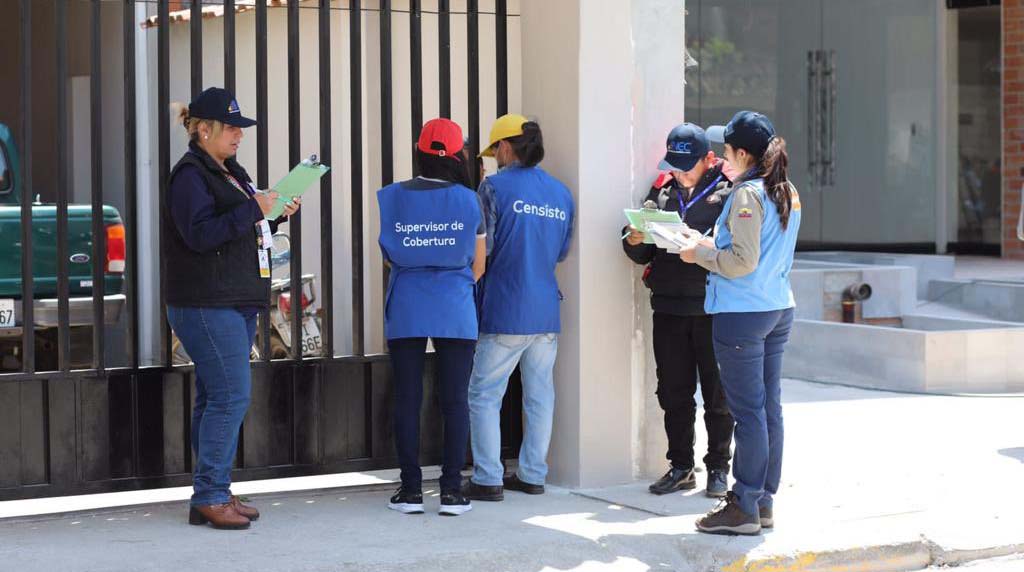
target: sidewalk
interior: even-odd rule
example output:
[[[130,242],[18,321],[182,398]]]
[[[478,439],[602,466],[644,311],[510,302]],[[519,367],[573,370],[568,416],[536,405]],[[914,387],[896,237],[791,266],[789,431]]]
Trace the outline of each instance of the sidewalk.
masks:
[[[650,496],[643,482],[597,490],[569,491],[552,487],[540,498],[509,492],[504,503],[474,503],[475,510],[461,517],[438,517],[436,490],[427,495],[428,514],[413,517],[385,510],[391,488],[338,489],[258,495],[252,498],[265,516],[247,532],[223,532],[185,525],[186,506],[179,502],[94,513],[0,520],[0,570],[37,571],[189,570],[356,571],[625,571],[911,570],[1024,552],[1024,427],[1020,422],[1024,399],[912,396],[787,381],[785,385],[787,442],[784,488],[776,502],[777,530],[749,539],[698,535],[693,529],[693,519],[716,504],[698,491],[688,495]]]

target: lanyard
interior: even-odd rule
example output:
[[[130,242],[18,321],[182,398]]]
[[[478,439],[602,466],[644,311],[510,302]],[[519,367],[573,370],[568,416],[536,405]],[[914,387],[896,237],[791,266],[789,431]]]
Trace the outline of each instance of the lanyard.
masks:
[[[688,209],[701,199],[717,186],[724,176],[721,173],[717,178],[708,185],[701,193],[691,200],[687,202],[683,200],[681,193],[679,193],[679,206],[680,218],[684,220]]]
[[[232,175],[226,172],[223,173],[223,174],[230,184],[235,188],[244,194],[249,198],[252,198],[253,194],[243,188],[240,182]]]

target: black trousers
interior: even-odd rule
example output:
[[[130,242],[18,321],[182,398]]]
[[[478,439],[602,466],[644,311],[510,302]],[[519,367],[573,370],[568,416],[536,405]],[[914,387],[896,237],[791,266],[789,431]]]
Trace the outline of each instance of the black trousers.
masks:
[[[696,405],[695,394],[699,379],[704,405],[704,421],[708,436],[708,450],[703,460],[707,470],[729,470],[734,422],[728,408],[722,388],[712,339],[712,316],[677,316],[656,312],[653,316],[653,345],[658,377],[657,397],[664,412],[664,422],[669,444],[667,458],[675,469],[690,469],[694,467]]]
[[[441,338],[433,338],[437,364],[437,385],[443,421],[443,462],[440,488],[442,492],[457,491],[461,488],[461,470],[465,464],[469,433],[468,386],[473,365],[476,340]],[[393,372],[394,396],[394,420],[396,447],[401,469],[402,486],[417,491],[422,485],[422,474],[419,462],[420,430],[420,414],[423,398],[423,375],[427,338],[402,338],[388,341]]]

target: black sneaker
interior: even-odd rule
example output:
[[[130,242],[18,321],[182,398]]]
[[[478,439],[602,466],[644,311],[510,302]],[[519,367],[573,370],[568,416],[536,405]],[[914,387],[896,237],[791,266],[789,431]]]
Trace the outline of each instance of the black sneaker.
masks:
[[[462,494],[467,498],[473,500],[496,502],[503,501],[504,497],[503,492],[503,488],[501,485],[493,486],[479,485],[470,479],[463,485]]]
[[[770,529],[774,527],[773,510],[772,508],[763,506],[759,506],[759,516],[760,522],[762,529]]]
[[[471,511],[472,507],[470,500],[465,497],[461,492],[456,491],[454,492],[443,492],[441,496],[441,503],[439,511],[439,515],[452,516],[456,516]]]
[[[685,470],[681,469],[671,468],[666,474],[657,481],[649,486],[649,492],[656,495],[663,495],[678,491],[695,489],[697,485],[694,471],[690,469]]]
[[[706,496],[713,498],[724,498],[728,490],[728,481],[727,472],[720,470],[713,469],[709,471],[707,479]]]
[[[539,485],[527,483],[524,481],[520,480],[516,474],[513,474],[504,478],[504,488],[510,490],[517,491],[532,495],[541,495],[545,493],[545,489],[544,485]]]
[[[698,531],[711,534],[734,535],[747,535],[751,536],[760,534],[762,528],[759,516],[745,513],[740,507],[736,495],[730,491],[719,507],[697,520],[696,525]]]
[[[420,490],[411,491],[400,487],[393,496],[389,500],[388,508],[406,514],[420,514],[424,513],[422,494]]]

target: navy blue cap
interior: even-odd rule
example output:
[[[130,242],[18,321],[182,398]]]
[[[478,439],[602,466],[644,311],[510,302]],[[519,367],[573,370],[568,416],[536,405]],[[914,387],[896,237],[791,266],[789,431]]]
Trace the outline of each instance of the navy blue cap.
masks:
[[[675,127],[668,136],[666,145],[667,151],[665,156],[658,166],[659,170],[668,171],[689,171],[695,167],[698,162],[706,156],[709,150],[708,139],[702,127],[689,123],[684,123]]]
[[[256,125],[256,121],[242,116],[239,106],[233,94],[222,88],[211,87],[202,92],[189,104],[189,116],[195,118],[220,121],[225,124],[243,128]]]
[[[719,143],[726,143],[735,148],[744,149],[754,155],[759,157],[763,155],[767,149],[771,140],[775,135],[775,129],[771,122],[765,115],[751,111],[741,111],[736,113],[726,126],[712,126],[707,129],[707,136],[709,140]]]

